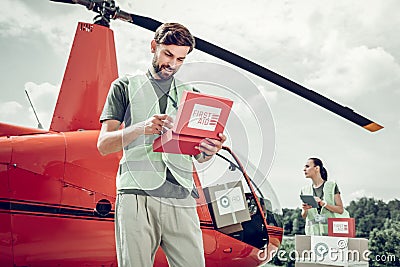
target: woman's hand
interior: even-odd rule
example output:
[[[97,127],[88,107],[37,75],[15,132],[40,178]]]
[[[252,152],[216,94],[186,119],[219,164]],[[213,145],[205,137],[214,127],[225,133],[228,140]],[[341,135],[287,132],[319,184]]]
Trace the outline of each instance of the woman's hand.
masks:
[[[302,210],[301,215],[304,220],[307,216],[308,212],[308,210],[312,208],[312,206],[307,204],[308,203],[302,203]]]
[[[306,211],[312,208],[312,206],[307,204],[308,203],[302,203],[302,209]]]
[[[325,203],[326,202],[322,200],[318,197],[314,197],[319,206],[321,206],[322,207]]]

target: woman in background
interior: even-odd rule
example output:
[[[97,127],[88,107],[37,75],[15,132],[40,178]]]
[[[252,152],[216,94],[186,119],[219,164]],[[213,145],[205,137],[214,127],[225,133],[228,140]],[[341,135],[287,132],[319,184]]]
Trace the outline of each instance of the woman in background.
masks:
[[[305,231],[306,235],[328,235],[328,228],[327,219],[331,217],[349,217],[348,212],[344,209],[340,193],[337,184],[333,181],[327,181],[328,175],[326,169],[325,169],[321,160],[317,158],[309,158],[306,163],[304,169],[305,178],[309,178],[312,180],[312,184],[301,189],[301,195],[313,195],[318,204],[318,208],[314,208],[310,205],[305,203],[302,204],[302,216],[306,221]]]

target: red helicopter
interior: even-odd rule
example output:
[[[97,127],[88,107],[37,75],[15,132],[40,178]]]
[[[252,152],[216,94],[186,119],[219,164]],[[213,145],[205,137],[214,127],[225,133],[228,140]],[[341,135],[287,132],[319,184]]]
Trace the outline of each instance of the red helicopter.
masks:
[[[58,2],[82,5],[98,14],[94,24],[79,22],[49,131],[0,123],[0,266],[117,266],[115,251],[114,228],[115,178],[121,153],[112,154],[104,157],[99,154],[96,145],[100,127],[99,118],[110,84],[118,75],[113,32],[109,27],[110,19],[119,19],[153,31],[162,23],[152,19],[128,13],[116,6],[114,0],[52,0]],[[245,195],[251,220],[241,223],[242,230],[228,233],[216,226],[213,207],[207,202],[199,176],[195,171],[193,176],[200,195],[197,209],[203,234],[206,263],[209,267],[226,266],[258,266],[270,260],[282,242],[283,230],[276,208],[272,207],[277,198],[271,188],[258,188],[247,174],[239,159],[228,147],[224,147],[225,151],[232,156],[233,160],[226,159],[232,170],[241,171],[244,183],[248,187]],[[371,131],[379,130],[383,127],[319,94],[246,59],[196,37],[196,48],[259,76],[309,100]],[[168,266],[165,256],[160,248],[153,266]]]

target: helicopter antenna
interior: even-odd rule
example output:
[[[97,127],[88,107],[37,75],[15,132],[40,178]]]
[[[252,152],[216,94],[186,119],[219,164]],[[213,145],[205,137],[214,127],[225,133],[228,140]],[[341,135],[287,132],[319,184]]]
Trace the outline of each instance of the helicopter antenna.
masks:
[[[40,122],[34,107],[32,103],[29,95],[27,90],[25,90],[25,92],[29,101],[30,104],[33,110],[35,116],[38,123],[38,126],[37,126],[39,129],[43,129],[43,127],[41,123]]]

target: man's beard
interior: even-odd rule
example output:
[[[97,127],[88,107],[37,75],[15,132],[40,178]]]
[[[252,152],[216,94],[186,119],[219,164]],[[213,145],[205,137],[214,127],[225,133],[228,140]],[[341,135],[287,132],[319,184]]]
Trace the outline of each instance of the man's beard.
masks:
[[[178,68],[170,68],[169,65],[163,64],[160,66],[159,67],[158,60],[158,59],[156,55],[155,54],[152,61],[152,65],[156,74],[163,80],[166,80],[170,78],[177,72]],[[163,70],[171,70],[171,72],[163,72]]]

